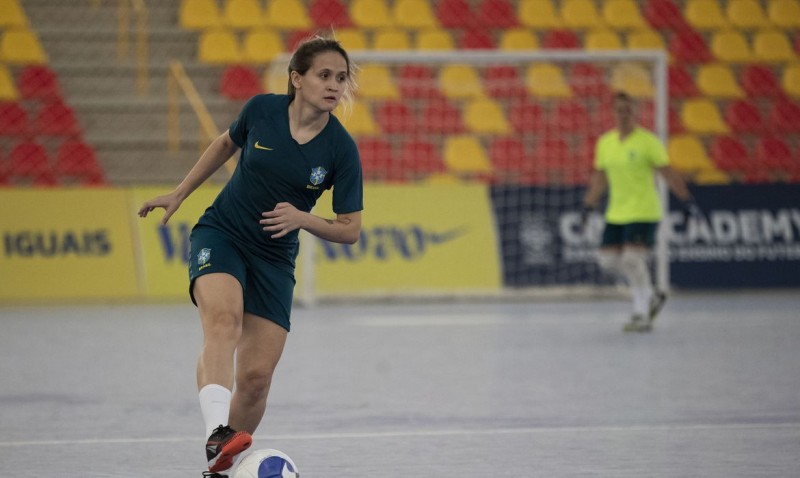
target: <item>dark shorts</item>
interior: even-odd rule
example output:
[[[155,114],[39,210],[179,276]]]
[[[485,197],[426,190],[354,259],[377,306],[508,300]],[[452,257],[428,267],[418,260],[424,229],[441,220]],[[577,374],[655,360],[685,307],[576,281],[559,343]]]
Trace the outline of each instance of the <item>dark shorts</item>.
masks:
[[[619,225],[606,223],[602,239],[602,246],[619,246],[627,244],[642,244],[651,247],[655,244],[656,233],[658,226],[658,222],[639,222]]]
[[[243,289],[244,311],[268,319],[289,331],[295,278],[292,274],[249,252],[240,247],[224,233],[211,227],[198,226],[193,229],[190,238],[189,276],[190,280],[189,292],[192,302],[196,304],[193,292],[194,281],[201,275],[213,273],[226,273],[235,277],[240,283]]]

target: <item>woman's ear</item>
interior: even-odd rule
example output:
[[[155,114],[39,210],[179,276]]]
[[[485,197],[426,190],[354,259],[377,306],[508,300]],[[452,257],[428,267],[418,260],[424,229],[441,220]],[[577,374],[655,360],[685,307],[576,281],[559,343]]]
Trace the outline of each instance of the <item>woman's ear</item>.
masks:
[[[295,89],[299,89],[301,85],[301,76],[297,71],[293,71],[290,73],[290,77],[292,84],[295,88]]]

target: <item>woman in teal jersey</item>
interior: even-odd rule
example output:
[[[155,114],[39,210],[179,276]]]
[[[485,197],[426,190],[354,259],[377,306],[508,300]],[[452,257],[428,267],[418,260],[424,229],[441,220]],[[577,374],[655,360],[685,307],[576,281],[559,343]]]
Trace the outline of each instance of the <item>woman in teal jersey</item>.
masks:
[[[686,185],[679,175],[670,167],[666,150],[660,140],[651,132],[637,125],[635,116],[633,99],[627,93],[619,92],[614,95],[614,111],[616,119],[616,128],[602,135],[598,140],[595,151],[595,168],[583,201],[584,218],[595,208],[601,196],[608,190],[609,200],[605,215],[606,222],[601,247],[598,253],[598,262],[603,269],[626,278],[634,305],[630,322],[625,325],[624,331],[649,331],[667,296],[661,291],[654,291],[648,261],[655,239],[658,223],[661,219],[662,209],[656,187],[654,172],[658,172],[665,180],[670,189],[684,204],[684,209],[694,215],[699,212]]]
[[[300,44],[289,62],[288,95],[261,94],[249,100],[227,132],[215,139],[175,190],[144,203],[138,213],[143,218],[157,207],[166,210],[161,222],[165,224],[189,194],[220,168],[232,154],[241,149],[238,164],[231,178],[192,230],[190,260],[190,295],[199,312],[205,339],[197,365],[197,379],[201,409],[206,425],[208,471],[203,476],[214,476],[231,467],[237,455],[250,446],[253,434],[263,416],[273,373],[281,356],[290,326],[295,261],[298,251],[298,233],[301,228],[322,239],[340,243],[354,244],[360,235],[363,200],[361,164],[355,142],[332,113],[341,101],[351,101],[354,90],[353,66],[345,50],[334,40],[317,37]],[[324,190],[332,189],[332,202],[335,219],[322,218],[309,213]]]

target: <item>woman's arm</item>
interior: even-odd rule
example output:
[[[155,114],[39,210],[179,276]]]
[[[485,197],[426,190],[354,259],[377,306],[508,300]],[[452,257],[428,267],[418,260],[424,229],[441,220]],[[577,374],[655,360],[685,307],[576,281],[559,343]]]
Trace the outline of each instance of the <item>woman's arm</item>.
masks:
[[[326,219],[298,210],[289,203],[283,202],[277,204],[274,210],[262,213],[263,218],[259,221],[264,231],[273,232],[272,238],[279,238],[296,229],[303,229],[320,238],[328,241],[347,244],[353,244],[359,240],[361,228],[361,211],[343,214],[337,214],[336,219]]]

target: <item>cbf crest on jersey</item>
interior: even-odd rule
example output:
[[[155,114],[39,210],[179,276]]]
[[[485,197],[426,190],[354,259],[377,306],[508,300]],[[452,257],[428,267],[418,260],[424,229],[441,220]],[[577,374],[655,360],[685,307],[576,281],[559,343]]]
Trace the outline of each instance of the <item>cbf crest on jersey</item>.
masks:
[[[309,180],[313,186],[317,186],[321,184],[324,180],[327,172],[323,167],[316,167],[311,170],[311,174]]]
[[[204,248],[198,253],[197,257],[197,261],[198,265],[203,265],[207,263],[210,259],[211,253],[211,249],[209,248]]]

